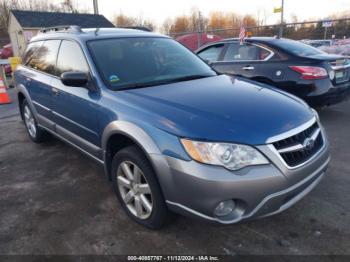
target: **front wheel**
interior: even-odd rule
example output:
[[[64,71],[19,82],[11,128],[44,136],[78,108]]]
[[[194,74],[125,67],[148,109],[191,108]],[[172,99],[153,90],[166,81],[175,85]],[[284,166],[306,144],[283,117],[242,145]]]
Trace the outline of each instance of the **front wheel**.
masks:
[[[152,167],[142,151],[135,146],[131,146],[123,149],[114,156],[112,163],[112,179],[113,187],[118,199],[128,216],[138,223],[150,229],[157,229],[163,226],[167,221],[169,217],[169,213],[164,198]]]

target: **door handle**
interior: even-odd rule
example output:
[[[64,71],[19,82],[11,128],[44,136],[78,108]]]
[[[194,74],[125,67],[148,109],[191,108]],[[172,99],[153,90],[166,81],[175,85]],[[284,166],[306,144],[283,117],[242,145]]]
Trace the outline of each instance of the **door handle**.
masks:
[[[59,94],[59,90],[55,88],[52,88],[52,92],[54,96],[57,96]]]
[[[246,66],[241,69],[245,70],[252,70],[256,69],[252,66]]]

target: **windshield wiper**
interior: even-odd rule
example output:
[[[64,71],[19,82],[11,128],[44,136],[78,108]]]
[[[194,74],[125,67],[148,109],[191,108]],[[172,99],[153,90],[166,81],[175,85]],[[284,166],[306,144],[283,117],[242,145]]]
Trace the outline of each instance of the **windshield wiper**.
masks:
[[[159,85],[163,85],[173,83],[187,81],[215,76],[213,75],[190,75],[186,76],[169,79],[152,81],[141,83],[131,84],[122,86],[117,90],[124,90],[141,88]]]
[[[133,84],[124,85],[115,89],[118,91],[121,90],[127,90],[132,89],[143,88],[152,86],[156,85],[156,81],[152,81],[152,82],[139,83]]]
[[[187,75],[189,76],[185,76],[171,79],[165,80],[164,81],[166,84],[171,83],[186,81],[188,81],[198,79],[210,77],[215,76],[213,75]]]

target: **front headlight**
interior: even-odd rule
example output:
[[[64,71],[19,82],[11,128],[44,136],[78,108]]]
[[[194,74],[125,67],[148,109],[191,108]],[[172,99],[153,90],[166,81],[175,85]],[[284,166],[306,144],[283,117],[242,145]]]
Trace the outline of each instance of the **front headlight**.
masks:
[[[311,110],[316,118],[317,120],[318,122],[319,120],[319,114],[318,113],[315,109],[311,108]]]
[[[268,164],[269,162],[260,152],[252,147],[245,145],[225,143],[212,143],[196,141],[192,141],[187,139],[181,139],[181,142],[189,155],[195,160],[202,163],[222,166],[226,168],[231,170],[235,170],[240,169],[247,166]]]

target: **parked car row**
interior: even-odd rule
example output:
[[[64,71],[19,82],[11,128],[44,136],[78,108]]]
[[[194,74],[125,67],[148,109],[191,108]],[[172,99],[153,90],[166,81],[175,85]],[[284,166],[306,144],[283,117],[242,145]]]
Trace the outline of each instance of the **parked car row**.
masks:
[[[270,85],[300,97],[313,107],[318,107],[327,106],[341,102],[349,98],[350,94],[350,60],[343,56],[327,54],[322,51],[303,43],[297,41],[286,39],[281,39],[270,37],[256,37],[246,39],[242,45],[238,39],[227,39],[201,47],[196,52],[200,57],[206,61],[217,71],[221,73],[243,77]]]
[[[327,53],[332,54],[336,54],[349,57],[350,55],[350,39],[335,39],[333,40],[301,40],[301,42],[302,42],[317,48]]]
[[[49,133],[73,146],[104,166],[106,175],[111,183],[122,208],[131,219],[149,228],[159,228],[167,222],[171,212],[187,215],[215,223],[230,224],[249,219],[277,214],[292,206],[314,188],[324,176],[329,162],[329,144],[317,113],[299,98],[261,83],[232,75],[237,74],[264,82],[270,78],[271,83],[278,83],[281,88],[310,97],[326,94],[348,75],[345,62],[334,65],[340,68],[328,65],[339,59],[329,58],[312,50],[301,48],[288,40],[250,39],[242,46],[235,40],[227,40],[198,50],[200,56],[210,61],[215,70],[192,52],[171,38],[154,33],[125,29],[81,29],[77,27],[63,27],[52,31],[48,30],[32,39],[23,58],[23,64],[16,69],[15,78],[21,115],[30,139],[35,143],[44,142]],[[293,90],[293,85],[306,91]],[[329,73],[334,71],[334,79],[330,79]],[[339,76],[342,69],[346,76]],[[228,75],[217,73],[226,71]]]
[[[319,40],[313,40],[305,39],[300,41],[306,44],[310,45],[316,48],[325,47],[330,46],[334,44],[335,40],[323,40],[317,39]]]
[[[340,40],[334,43],[333,45],[329,46],[320,47],[321,50],[327,53],[332,54],[336,54],[345,56],[350,57],[350,39],[342,39],[344,40]]]

